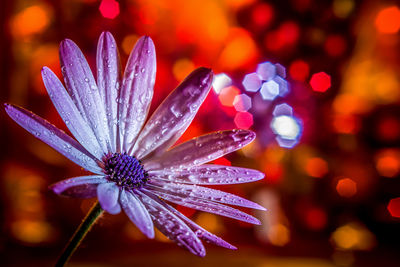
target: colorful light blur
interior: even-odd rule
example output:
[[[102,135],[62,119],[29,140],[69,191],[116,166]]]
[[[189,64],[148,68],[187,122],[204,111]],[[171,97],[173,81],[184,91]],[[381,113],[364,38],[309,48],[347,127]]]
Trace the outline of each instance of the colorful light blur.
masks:
[[[359,223],[351,222],[336,229],[333,233],[331,238],[334,244],[339,248],[345,250],[371,250],[375,246],[376,242],[374,237],[370,231],[364,226]]]
[[[324,92],[328,90],[331,86],[331,79],[330,75],[329,75],[324,72],[321,72],[313,74],[309,82],[313,90],[317,92]]]
[[[312,257],[326,258],[326,266],[397,266],[399,242],[394,234],[399,231],[400,124],[399,33],[400,24],[399,5],[392,1],[370,1],[338,0],[329,1],[295,0],[268,2],[257,0],[186,0],[166,1],[144,0],[117,1],[113,0],[43,1],[4,1],[3,72],[3,102],[11,102],[28,108],[64,129],[64,125],[48,99],[40,74],[42,66],[49,66],[61,78],[58,54],[59,41],[68,37],[80,46],[94,71],[96,67],[96,39],[103,30],[111,31],[116,39],[124,66],[131,50],[140,36],[149,35],[155,42],[157,53],[157,67],[156,88],[150,113],[190,71],[202,65],[214,70],[213,89],[191,125],[177,143],[214,131],[236,128],[250,129],[258,134],[256,140],[241,150],[216,160],[210,164],[231,165],[257,169],[266,174],[265,179],[249,185],[227,186],[227,191],[251,198],[269,209],[254,215],[262,221],[261,227],[233,223],[220,217],[177,206],[178,210],[239,248],[235,255],[242,256],[242,248],[247,249],[242,264],[273,265],[273,258],[298,257],[292,265],[323,266],[313,261],[307,265],[303,258]],[[55,258],[55,247],[62,247],[93,200],[74,200],[55,197],[46,190],[48,185],[68,176],[79,176],[83,172],[56,152],[23,132],[6,117],[1,125],[3,156],[1,187],[3,199],[3,231],[0,240],[0,249],[16,261],[45,255]],[[161,259],[164,251],[179,265],[185,264],[184,252],[171,246],[147,240],[124,216],[105,216],[85,241],[87,255],[109,255],[104,250],[111,236],[122,262],[127,256],[141,264],[149,244],[161,257],[147,257],[148,264],[156,266],[168,263],[152,262]],[[219,265],[219,257],[228,265],[227,257],[211,245],[207,245],[208,256],[201,263],[211,266]],[[156,241],[170,242],[162,233],[156,231]],[[28,261],[15,266],[42,265],[35,261]],[[352,252],[359,249],[369,251],[369,256]],[[75,259],[89,264],[82,254]],[[22,160],[27,165],[15,165]],[[123,251],[129,246],[129,255]]]
[[[117,1],[113,0],[102,0],[99,7],[99,10],[103,17],[110,19],[114,19],[115,18],[119,15],[120,11],[119,4]]]
[[[394,34],[398,32],[400,28],[400,11],[399,7],[395,6],[390,6],[380,10],[375,20],[375,25],[377,29],[380,33],[389,34]]]
[[[10,26],[10,32],[17,38],[25,38],[31,35],[39,33],[45,30],[49,26],[51,19],[52,12],[51,12],[50,8],[44,5],[35,5],[26,8],[21,11],[14,16],[11,21]]]
[[[342,178],[337,182],[336,187],[337,193],[341,196],[347,198],[353,197],[357,192],[357,183],[353,180],[349,178]]]
[[[390,200],[387,206],[387,208],[391,216],[396,218],[400,218],[400,197],[396,198],[394,198]]]

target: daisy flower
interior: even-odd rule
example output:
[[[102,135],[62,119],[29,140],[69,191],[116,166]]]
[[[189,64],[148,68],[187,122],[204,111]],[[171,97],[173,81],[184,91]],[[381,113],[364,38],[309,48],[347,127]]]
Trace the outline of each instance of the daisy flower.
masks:
[[[252,182],[263,178],[264,174],[251,169],[211,164],[206,164],[251,142],[256,137],[253,132],[246,130],[232,130],[216,132],[198,137],[171,148],[188,127],[210,90],[213,74],[209,68],[197,68],[167,97],[146,122],[155,84],[156,61],[154,44],[149,37],[140,37],[130,55],[125,70],[122,76],[119,56],[115,40],[109,32],[103,32],[99,38],[97,52],[96,81],[83,54],[73,41],[66,39],[60,45],[61,68],[65,83],[66,89],[54,73],[46,67],[41,70],[44,84],[53,103],[74,138],[33,113],[15,105],[5,103],[5,109],[9,116],[25,129],[72,161],[94,174],[63,180],[49,187],[57,194],[71,197],[88,198],[97,197],[102,209],[111,214],[119,214],[122,209],[132,222],[149,238],[154,238],[154,226],[169,238],[198,256],[205,256],[205,250],[201,240],[231,249],[235,247],[204,229],[176,210],[170,203],[220,215],[254,224],[260,224],[258,219],[232,207],[230,205],[265,210],[260,205],[235,195],[203,186]]]

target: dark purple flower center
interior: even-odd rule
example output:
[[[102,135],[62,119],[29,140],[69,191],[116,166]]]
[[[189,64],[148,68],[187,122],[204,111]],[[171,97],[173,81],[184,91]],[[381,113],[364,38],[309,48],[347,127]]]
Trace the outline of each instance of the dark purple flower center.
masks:
[[[127,155],[127,154],[114,153],[107,156],[104,161],[105,165],[104,169],[106,176],[108,180],[116,183],[117,185],[126,189],[133,189],[140,188],[145,185],[148,180],[148,174],[141,163],[136,157]]]

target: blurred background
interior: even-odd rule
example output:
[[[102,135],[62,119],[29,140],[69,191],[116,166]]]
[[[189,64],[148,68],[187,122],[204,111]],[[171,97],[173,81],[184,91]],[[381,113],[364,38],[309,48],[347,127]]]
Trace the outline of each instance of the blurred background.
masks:
[[[253,200],[268,208],[268,212],[254,213],[262,222],[262,226],[254,226],[217,216],[179,207],[177,208],[199,224],[238,247],[238,251],[230,251],[210,245],[206,246],[208,255],[201,260],[172,243],[158,232],[155,240],[147,240],[130,222],[124,214],[113,216],[106,214],[88,235],[71,260],[70,266],[247,266],[400,266],[400,70],[399,49],[400,9],[397,1],[334,0],[330,1],[304,0],[179,0],[173,1],[139,0],[135,1],[95,0],[7,0],[0,3],[1,35],[1,101],[21,105],[66,130],[45,91],[40,74],[41,66],[48,66],[60,76],[58,45],[65,37],[74,40],[85,54],[92,68],[95,64],[96,47],[99,34],[107,29],[115,36],[124,65],[136,40],[142,35],[150,35],[156,44],[158,70],[151,112],[186,75],[199,66],[211,67],[216,74],[212,89],[194,121],[180,141],[212,131],[235,128],[251,129],[257,133],[257,138],[251,145],[214,163],[254,168],[266,173],[266,178],[256,183],[221,187],[225,190]],[[82,175],[82,170],[18,126],[1,111],[0,216],[0,266],[49,266],[54,262],[94,200],[83,200],[58,197],[47,189],[50,184],[69,177]]]

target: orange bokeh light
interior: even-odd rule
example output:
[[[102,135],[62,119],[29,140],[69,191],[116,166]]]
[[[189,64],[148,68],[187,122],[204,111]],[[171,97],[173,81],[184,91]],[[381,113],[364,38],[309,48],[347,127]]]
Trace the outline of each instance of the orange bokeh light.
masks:
[[[176,80],[181,81],[192,71],[193,71],[195,67],[193,62],[189,59],[187,58],[183,58],[176,61],[173,66],[173,74],[176,79]]]
[[[354,196],[357,192],[357,186],[356,182],[349,178],[344,178],[339,180],[336,186],[336,189],[339,195],[343,197],[347,197],[348,198]]]
[[[32,6],[25,9],[20,12],[12,19],[11,24],[11,33],[16,37],[26,37],[30,35],[42,32],[50,23],[50,16],[51,12],[47,7],[43,6],[35,5],[37,6]]]
[[[229,86],[222,89],[218,97],[220,101],[223,106],[232,107],[233,107],[233,103],[236,96],[240,94],[240,90],[237,87],[233,86]]]
[[[219,65],[221,69],[228,70],[232,70],[243,67],[248,64],[252,62],[256,59],[257,55],[257,47],[255,42],[252,38],[249,32],[242,28],[232,28],[230,32],[227,42],[224,47],[219,58]]]
[[[399,174],[400,170],[400,153],[398,150],[390,149],[389,149],[381,151],[377,156],[376,159],[376,168],[378,172],[381,176],[392,178]]]
[[[314,158],[310,158],[306,161],[305,170],[309,176],[317,178],[321,178],[322,177],[328,173],[328,166],[327,162],[323,159],[318,157],[312,157]]]
[[[397,33],[399,31],[400,27],[400,9],[396,6],[392,6],[383,9],[379,12],[375,20],[375,25],[377,29],[380,33],[391,34]]]
[[[359,118],[353,115],[343,114],[338,114],[333,117],[333,127],[336,132],[341,133],[348,134],[352,134],[356,133],[359,130],[360,126]]]

